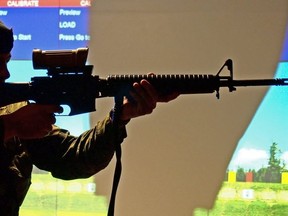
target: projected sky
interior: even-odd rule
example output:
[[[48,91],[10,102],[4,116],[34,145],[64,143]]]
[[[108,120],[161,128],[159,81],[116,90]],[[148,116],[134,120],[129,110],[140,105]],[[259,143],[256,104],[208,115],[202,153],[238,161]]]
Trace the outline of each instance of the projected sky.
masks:
[[[229,166],[229,170],[235,170],[239,167],[243,168],[247,170],[252,169],[258,170],[256,169],[267,166],[269,157],[269,149],[273,142],[277,143],[278,148],[282,151],[278,156],[288,165],[288,91],[288,87],[270,87],[246,131],[240,140]],[[288,78],[288,35],[286,32],[286,35],[280,60],[275,74],[275,78]]]

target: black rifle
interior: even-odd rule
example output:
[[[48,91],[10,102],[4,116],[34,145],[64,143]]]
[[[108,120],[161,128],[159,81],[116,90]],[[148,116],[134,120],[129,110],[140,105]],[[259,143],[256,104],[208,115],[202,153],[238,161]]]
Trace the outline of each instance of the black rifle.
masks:
[[[56,67],[48,69],[48,76],[44,77],[33,77],[29,83],[6,83],[0,84],[0,107],[17,102],[31,100],[41,104],[47,104],[68,105],[72,111],[68,115],[73,115],[95,111],[95,99],[106,97],[125,96],[129,97],[129,91],[131,91],[133,83],[145,79],[151,83],[159,93],[164,95],[174,92],[181,94],[196,94],[211,93],[215,92],[218,99],[220,87],[228,87],[230,92],[235,91],[236,87],[245,86],[281,86],[288,85],[288,78],[278,79],[267,79],[233,80],[233,67],[232,60],[228,59],[216,75],[207,74],[203,75],[192,74],[187,75],[112,75],[104,79],[97,76],[92,75],[93,65],[86,65],[79,67]],[[230,73],[230,76],[219,76],[224,67],[227,67]]]

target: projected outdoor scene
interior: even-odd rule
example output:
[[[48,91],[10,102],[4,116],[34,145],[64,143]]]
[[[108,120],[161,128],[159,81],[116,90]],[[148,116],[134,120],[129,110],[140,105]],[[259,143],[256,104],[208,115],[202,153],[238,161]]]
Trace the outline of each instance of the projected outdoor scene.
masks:
[[[273,215],[278,216],[287,215],[288,209],[288,87],[281,87],[270,87],[267,93],[250,123],[245,133],[239,141],[236,149],[228,167],[225,180],[216,200],[215,207],[211,211],[200,209],[195,211],[196,216],[208,215],[210,216],[223,215],[228,216],[247,215],[252,216]],[[279,64],[275,74],[275,78],[288,78],[288,35],[286,35],[284,46]]]

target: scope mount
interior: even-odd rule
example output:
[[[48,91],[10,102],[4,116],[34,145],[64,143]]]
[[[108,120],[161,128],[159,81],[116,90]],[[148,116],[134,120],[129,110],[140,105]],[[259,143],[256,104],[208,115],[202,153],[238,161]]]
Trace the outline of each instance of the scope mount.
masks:
[[[47,71],[47,75],[52,76],[69,75],[88,75],[88,76],[92,75],[93,65],[84,65],[86,66],[74,67],[56,67],[48,68]]]

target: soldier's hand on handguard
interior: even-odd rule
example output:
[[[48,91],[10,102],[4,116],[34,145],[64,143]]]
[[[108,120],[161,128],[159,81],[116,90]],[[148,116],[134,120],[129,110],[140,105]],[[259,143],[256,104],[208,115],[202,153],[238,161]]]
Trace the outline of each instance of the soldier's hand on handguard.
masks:
[[[122,113],[120,116],[120,120],[124,121],[128,121],[132,118],[148,114],[151,114],[156,107],[157,106],[157,102],[168,102],[178,97],[180,95],[176,92],[168,95],[160,96],[153,86],[146,80],[141,80],[141,82],[139,83],[134,83],[133,85],[134,91],[130,93],[134,101],[132,102],[125,98],[124,101],[122,109]],[[151,76],[154,74],[150,74]]]
[[[14,136],[24,139],[29,139],[40,138],[48,134],[52,129],[53,125],[56,121],[54,113],[60,113],[63,111],[62,107],[55,105],[45,105],[33,104],[29,104],[21,108],[13,113],[6,115],[0,117],[3,119],[4,131],[4,141]]]

